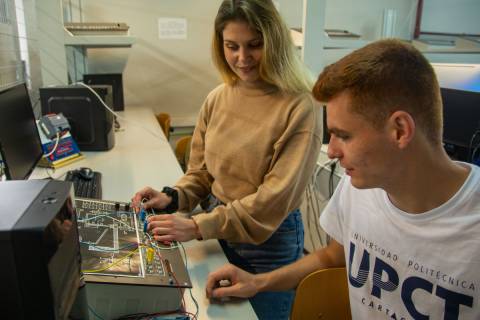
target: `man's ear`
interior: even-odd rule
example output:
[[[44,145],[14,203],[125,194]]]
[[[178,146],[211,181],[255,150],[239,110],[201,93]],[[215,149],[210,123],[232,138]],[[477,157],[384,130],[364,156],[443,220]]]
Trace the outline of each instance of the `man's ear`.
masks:
[[[416,125],[414,120],[412,116],[408,112],[402,111],[396,111],[392,113],[388,120],[388,127],[391,133],[391,136],[397,144],[399,148],[406,148],[414,138],[416,130]]]

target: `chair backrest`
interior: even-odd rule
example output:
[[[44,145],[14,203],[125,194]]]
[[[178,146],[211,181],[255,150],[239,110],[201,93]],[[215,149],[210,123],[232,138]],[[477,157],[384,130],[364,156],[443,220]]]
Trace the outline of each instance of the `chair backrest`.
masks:
[[[163,131],[167,139],[169,141],[170,133],[171,118],[170,115],[168,113],[157,113],[156,116],[157,120]]]
[[[351,319],[351,315],[348,292],[347,277],[345,268],[331,268],[317,271],[308,275],[302,280],[297,288],[290,319],[295,320],[311,319],[315,320],[319,319],[324,320],[336,319],[335,320]]]
[[[177,140],[175,150],[175,154],[179,163],[182,168],[183,171],[186,172],[188,166],[188,162],[190,154],[190,149],[192,136],[188,135],[190,136],[185,136]]]

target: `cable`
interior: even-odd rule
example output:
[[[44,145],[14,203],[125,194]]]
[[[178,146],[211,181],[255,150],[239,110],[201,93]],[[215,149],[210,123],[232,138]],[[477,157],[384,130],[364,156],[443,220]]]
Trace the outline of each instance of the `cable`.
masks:
[[[479,140],[476,146],[474,148],[474,144],[475,138],[478,136],[480,138],[480,130],[476,130],[474,134],[472,136],[470,140],[468,151],[468,157],[467,161],[471,162],[472,163],[474,162],[475,158],[474,159],[477,150],[480,146],[480,139]]]
[[[67,171],[66,171],[57,177],[53,177],[54,172],[55,174],[56,169],[53,167],[45,167],[44,166],[45,172],[50,179],[55,180],[63,180],[62,178],[69,172]],[[50,174],[49,170],[53,171]]]
[[[156,244],[157,241],[154,239],[153,239],[151,235],[147,233],[144,234],[149,238],[150,244],[153,247],[159,250],[170,250],[177,249],[179,247],[178,244],[176,245],[171,245],[168,247],[161,247]],[[177,242],[172,242],[174,243],[179,243]]]
[[[129,122],[143,129],[148,132],[155,137],[158,138],[164,142],[169,143],[164,136],[158,134],[151,130],[136,122],[126,118],[118,114],[107,105],[94,89],[82,82],[76,82],[73,84],[77,84],[82,86],[86,88],[92,92],[99,100],[105,108],[115,116],[127,122]]]
[[[320,207],[317,196],[314,196],[315,201],[313,202],[312,203],[312,204],[314,208],[314,212],[318,214],[315,215],[315,227],[317,234],[318,239],[321,246],[323,247],[325,246],[324,242],[323,244],[322,233],[320,229],[320,224],[319,220],[321,212]]]
[[[195,305],[196,311],[195,309],[194,319],[196,319],[198,318],[199,310],[199,306],[197,301],[194,297],[192,293],[191,288],[188,288],[190,296]],[[184,255],[185,268],[188,270],[188,261],[186,251],[182,243],[180,242],[179,244],[182,249],[182,251]]]
[[[96,273],[104,271],[109,269],[117,265],[123,261],[124,260],[128,258],[132,255],[136,253],[139,249],[139,247],[136,248],[123,257],[118,259],[118,260],[113,263],[102,268],[89,270],[82,270],[83,273]]]
[[[88,307],[88,308],[91,313],[97,318],[101,320],[104,320],[104,318],[103,318],[97,313],[95,311],[89,304]]]
[[[166,269],[169,274],[174,280],[178,290],[180,299],[181,301],[181,305],[180,309],[182,312],[186,312],[186,307],[185,302],[184,295],[180,287],[180,284],[175,274],[171,268],[171,267]],[[169,273],[168,271],[169,269]]]
[[[132,227],[126,223],[122,221],[112,217],[108,214],[104,214],[106,213],[102,214],[99,214],[89,218],[83,219],[78,219],[78,222],[85,222],[103,217],[107,217],[122,224],[123,224],[129,228],[129,230],[134,230],[136,229]],[[126,211],[125,211],[125,213],[130,213]]]
[[[310,243],[311,243],[314,250],[316,250],[316,247],[313,238],[312,234],[311,219],[311,215],[313,214],[312,210],[313,210],[310,205],[310,185],[308,185],[305,194],[306,207],[306,211],[307,217],[306,216],[307,223],[308,235],[310,239]]]
[[[335,172],[336,167],[338,160],[339,159],[335,159],[330,165],[329,185],[329,194],[328,198],[329,200],[332,196],[334,192],[335,188],[333,179]]]
[[[100,251],[106,252],[108,255],[114,251],[123,250],[134,247],[131,251],[126,252],[122,252],[123,256],[114,260],[114,257],[119,255],[112,255],[107,262],[108,265],[100,265],[99,269],[82,270],[83,273],[91,273],[95,274],[107,270],[116,266],[122,268],[126,266],[130,267],[130,259],[133,263],[131,267],[135,266],[134,260],[147,249],[150,251],[154,250],[154,254],[159,257],[159,261],[163,266],[164,273],[169,276],[173,284],[172,289],[179,292],[181,309],[175,310],[170,310],[161,312],[149,313],[141,313],[125,315],[120,319],[152,319],[162,315],[179,315],[183,319],[197,319],[198,313],[198,303],[194,298],[189,288],[190,295],[196,307],[196,313],[191,313],[185,310],[186,307],[183,287],[179,282],[170,264],[161,255],[161,250],[169,250],[179,248],[178,242],[173,242],[173,244],[164,248],[156,243],[148,233],[144,233],[142,237],[137,240],[139,243],[130,241],[125,243],[124,246],[118,249],[113,249],[100,247],[94,242],[81,241],[80,244],[83,245],[96,247]],[[89,221],[94,221],[98,218],[107,217],[115,221],[124,222],[110,216],[110,213],[99,212],[93,216],[87,217],[83,219],[78,219],[78,223],[86,223]],[[137,216],[133,211],[116,211],[123,212],[132,216]],[[185,249],[182,247],[184,256],[185,266],[187,268],[187,261]],[[157,272],[161,274],[161,267],[159,264]],[[92,308],[92,313],[95,313]]]
[[[106,252],[116,252],[130,248],[130,247],[139,246],[139,244],[137,243],[132,243],[117,249],[111,248],[106,248],[99,246],[98,246],[94,243],[90,242],[80,241],[79,243],[82,245],[89,245],[87,246],[96,248],[97,251]]]
[[[55,153],[56,150],[58,146],[60,139],[60,134],[61,133],[57,132],[56,137],[56,141],[53,148],[48,154],[44,154],[43,157],[46,158],[50,156]]]
[[[316,236],[320,245],[325,246],[326,245],[324,240],[325,236],[325,232],[321,228],[319,224],[319,220],[321,213],[321,208],[323,208],[328,200],[324,198],[320,198],[321,192],[317,188],[317,180],[323,170],[329,167],[335,160],[330,159],[325,162],[321,164],[317,164],[313,175],[312,176],[311,181],[306,190],[307,212],[307,222],[308,234],[313,248],[316,249],[316,241],[314,241],[312,222],[315,226]]]

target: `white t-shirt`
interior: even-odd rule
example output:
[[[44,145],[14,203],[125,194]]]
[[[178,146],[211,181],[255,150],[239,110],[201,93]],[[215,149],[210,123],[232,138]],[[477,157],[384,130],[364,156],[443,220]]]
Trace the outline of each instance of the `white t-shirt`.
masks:
[[[468,177],[461,189],[447,202],[439,207],[422,214],[410,214],[396,208],[382,189],[358,189],[352,186],[348,176],[343,177],[320,219],[320,223],[327,233],[344,246],[347,268],[351,309],[353,318],[358,319],[480,319],[479,291],[480,287],[480,168],[466,163],[459,163],[472,168]]]

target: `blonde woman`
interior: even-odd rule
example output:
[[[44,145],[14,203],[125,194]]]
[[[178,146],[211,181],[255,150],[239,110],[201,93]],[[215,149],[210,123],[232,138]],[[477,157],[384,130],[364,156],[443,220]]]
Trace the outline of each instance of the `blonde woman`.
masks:
[[[288,29],[270,0],[230,0],[222,2],[215,20],[212,50],[214,63],[225,81],[208,95],[202,107],[192,140],[191,155],[187,172],[172,188],[166,186],[161,192],[148,187],[136,193],[132,201],[137,205],[143,197],[149,199],[143,206],[169,212],[193,210],[205,197],[208,203],[205,213],[196,214],[189,219],[174,215],[160,214],[150,218],[148,229],[158,241],[202,239],[218,239],[229,261],[233,264],[254,273],[266,272],[295,261],[301,257],[303,249],[303,227],[299,210],[302,195],[314,168],[321,144],[321,117],[318,106],[310,94],[312,81],[295,51]],[[263,292],[249,299],[259,319],[288,319],[294,292]]]

